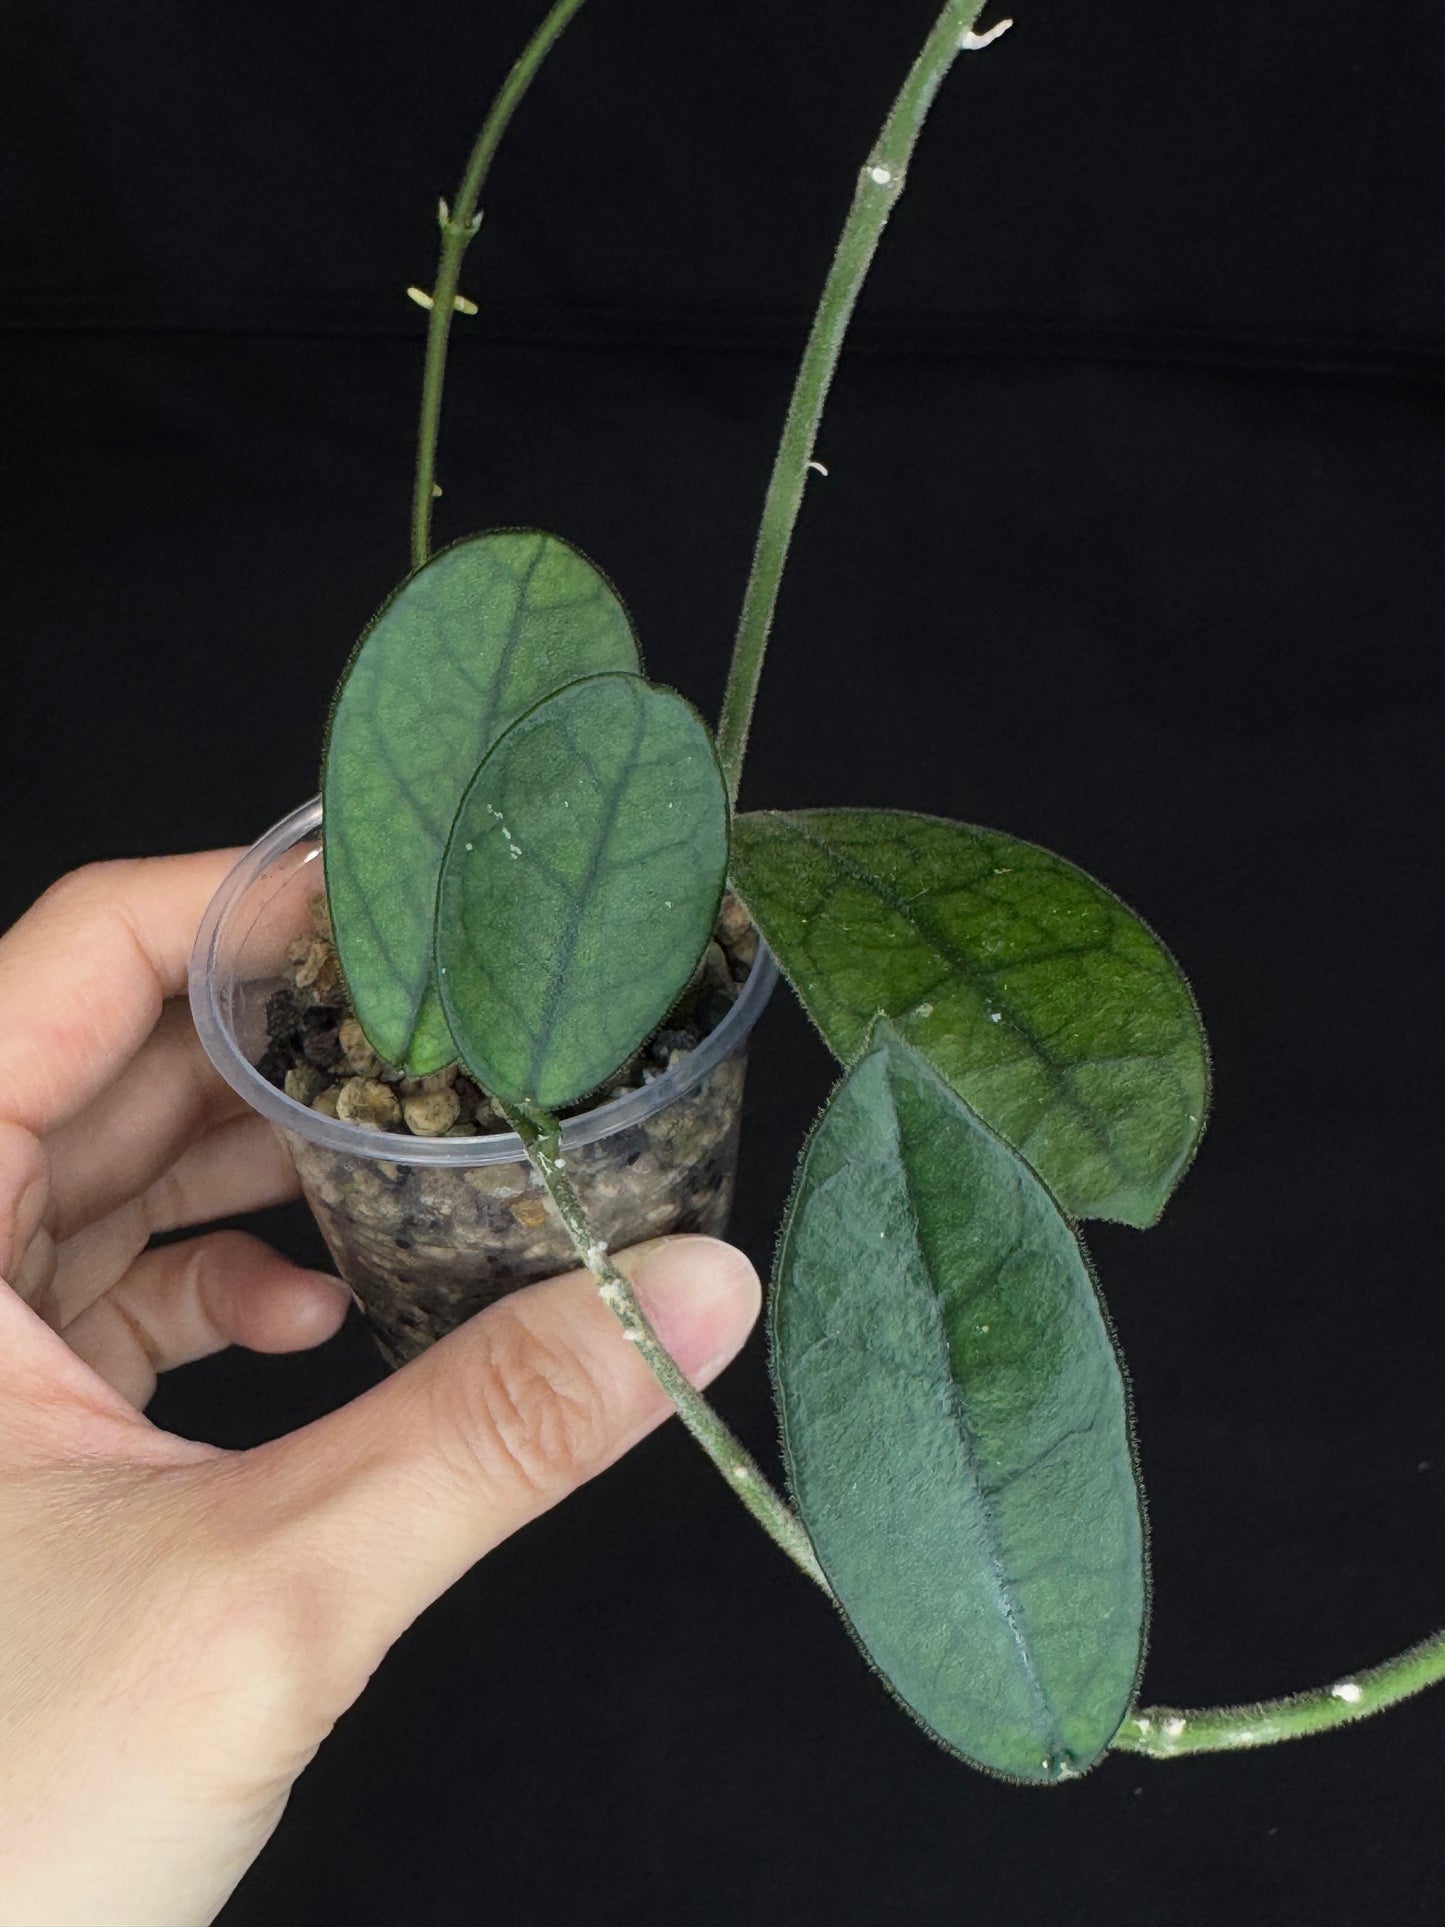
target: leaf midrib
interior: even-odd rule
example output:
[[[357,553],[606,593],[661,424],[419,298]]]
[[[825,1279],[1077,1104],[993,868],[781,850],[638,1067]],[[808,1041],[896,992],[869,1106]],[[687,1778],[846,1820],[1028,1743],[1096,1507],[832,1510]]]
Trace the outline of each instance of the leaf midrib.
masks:
[[[636,692],[629,692],[633,699],[632,735],[628,750],[613,775],[610,794],[600,819],[599,830],[586,868],[570,900],[564,935],[560,942],[546,987],[530,1054],[529,1075],[533,1099],[537,1098],[563,985],[568,980],[580,935],[596,882],[602,872],[604,854],[614,832],[646,720],[644,707],[636,698]],[[569,739],[572,733],[570,723],[566,726]]]
[[[1140,1176],[1123,1165],[1106,1129],[1071,1087],[1067,1065],[1056,1058],[1003,991],[994,990],[968,956],[951,939],[924,922],[910,907],[910,901],[884,888],[876,874],[801,823],[795,814],[774,811],[771,816],[806,844],[827,854],[852,880],[867,889],[916,933],[920,940],[957,969],[981,1003],[993,1004],[1042,1066],[1053,1090],[1094,1143],[1117,1183],[1131,1187],[1139,1185]],[[903,1021],[908,1013],[898,1013],[898,1021]]]
[[[473,743],[485,744],[472,767],[478,766],[498,738],[497,717],[503,713],[508,681],[526,621],[531,584],[547,550],[546,533],[539,533],[531,558],[520,575],[503,556],[499,558],[513,579],[516,594],[503,645],[488,687],[480,686],[459,654],[448,658],[468,688],[487,704],[480,722],[473,721]],[[414,997],[408,1020],[407,1053],[411,1052],[427,992],[436,983],[434,962],[428,949],[428,964],[419,990]],[[449,827],[454,820],[459,797],[450,814],[437,824],[428,821],[424,826],[436,846],[435,878],[438,885]]]
[[[491,708],[486,720],[486,731],[496,739],[495,721],[502,708],[511,671],[527,614],[531,585],[547,548],[547,537],[540,532],[533,554],[520,576],[513,575],[517,593],[503,646],[492,681],[492,695]],[[493,745],[489,742],[483,757]]]
[[[1049,1736],[1049,1757],[1066,1751],[1058,1714],[1039,1675],[1028,1635],[1026,1614],[1008,1577],[998,1516],[982,1481],[982,1448],[965,1412],[939,1293],[931,1286],[937,1271],[929,1253],[908,1160],[904,1151],[904,1130],[895,1089],[891,1059],[885,1049],[882,1055],[902,1188],[915,1250],[929,1283],[929,1309],[947,1387],[949,1405],[961,1445],[968,1479],[980,1515],[990,1578],[1000,1612],[1019,1657],[1027,1687]]]

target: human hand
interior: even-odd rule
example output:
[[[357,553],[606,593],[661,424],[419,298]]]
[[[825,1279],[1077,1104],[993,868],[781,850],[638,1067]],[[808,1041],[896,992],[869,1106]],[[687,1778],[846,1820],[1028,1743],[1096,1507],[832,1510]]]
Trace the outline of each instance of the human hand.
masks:
[[[233,1343],[281,1352],[328,1338],[345,1316],[342,1289],[240,1233],[221,1231],[148,1251],[150,1235],[277,1202],[296,1190],[284,1147],[209,1068],[180,999],[193,932],[233,852],[92,866],[55,885],[0,941],[0,1470],[0,1927],[197,1927],[213,1917],[273,1830],[295,1779],[405,1626],[486,1551],[613,1461],[668,1414],[668,1403],[581,1271],[511,1295],[360,1399],[294,1434],[246,1452],[225,1452],[162,1433],[140,1413],[160,1371]],[[642,1247],[625,1263],[659,1335],[696,1384],[708,1382],[738,1351],[759,1309],[758,1279],[743,1255],[711,1239],[684,1237]]]

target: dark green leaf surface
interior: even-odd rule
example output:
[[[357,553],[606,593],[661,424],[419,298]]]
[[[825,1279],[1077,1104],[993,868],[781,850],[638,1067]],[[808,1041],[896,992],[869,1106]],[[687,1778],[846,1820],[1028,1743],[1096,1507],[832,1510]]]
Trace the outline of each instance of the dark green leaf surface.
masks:
[[[860,1049],[875,1015],[884,1012],[981,1116],[1029,1160],[1071,1214],[1145,1226],[1155,1221],[1197,1147],[1208,1104],[1209,1076],[1205,1039],[1189,987],[1169,953],[1131,911],[1085,873],[1042,849],[994,832],[933,818],[885,811],[833,810],[743,815],[734,823],[733,884],[834,1053],[846,1064]]]
[[[1083,1771],[1100,1756],[1127,1711],[1140,1670],[1146,1595],[1142,1516],[1122,1375],[1082,1249],[1045,1186],[889,1026],[880,1023],[873,1047],[840,1084],[806,1148],[782,1241],[771,1312],[773,1361],[790,1483],[821,1564],[859,1642],[902,1702],[943,1743],[975,1763],[1026,1781],[1055,1781]]]
[[[443,864],[435,934],[439,984],[448,1024],[467,1065],[490,1092],[507,1102],[554,1109],[592,1091],[658,1026],[686,983],[711,935],[727,861],[728,815],[722,779],[707,728],[682,698],[633,676],[608,675],[574,683],[528,713],[498,742],[462,801]]]
[[[607,580],[565,541],[538,531],[499,531],[468,538],[441,552],[402,585],[362,637],[340,685],[329,728],[323,785],[325,867],[329,900],[340,960],[359,1020],[373,1046],[386,1058],[420,1072],[438,1068],[456,1056],[431,985],[432,927],[440,861],[458,804],[480,761],[507,727],[535,703],[570,681],[600,671],[638,669],[638,652],[627,615]]]

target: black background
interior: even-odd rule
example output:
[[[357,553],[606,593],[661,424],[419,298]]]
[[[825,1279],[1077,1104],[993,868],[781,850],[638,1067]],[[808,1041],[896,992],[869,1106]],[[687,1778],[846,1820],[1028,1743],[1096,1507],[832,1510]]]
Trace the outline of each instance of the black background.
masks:
[[[1214,1040],[1217,1107],[1201,1158],[1158,1230],[1088,1232],[1132,1372],[1153,1532],[1155,1607],[1147,1699],[1208,1704],[1325,1682],[1417,1639],[1445,1613],[1439,1191],[1443,1136],[1436,768],[1445,580],[1445,22],[1437,9],[1280,0],[1270,9],[1036,4],[947,84],[879,261],[826,423],[766,678],[744,799],[759,804],[879,803],[965,817],[1045,842],[1105,879],[1162,931],[1191,974]],[[246,840],[313,791],[327,691],[362,623],[402,572],[422,319],[402,290],[433,272],[433,209],[540,0],[227,0],[10,0],[0,67],[5,154],[0,343],[4,441],[3,916],[83,859]],[[1153,1765],[1117,1757],[1077,1787],[1034,1793],[986,1780],[938,1755],[885,1698],[831,1618],[671,1429],[476,1570],[406,1638],[301,1782],[279,1833],[224,1915],[226,1927],[500,1923],[1125,1923],[1438,1921],[1444,1908],[1442,1700],[1271,1753]],[[714,709],[791,364],[860,160],[932,13],[928,0],[595,1],[569,32],[504,147],[464,282],[484,313],[457,324],[437,534],[538,521],[579,542],[623,585],[654,673]],[[152,1414],[189,1435],[240,1445],[326,1409],[377,1375],[360,1332],[311,1358],[231,1356],[173,1375]],[[765,1267],[797,1144],[830,1079],[825,1053],[781,997],[758,1038],[736,1237]],[[764,1455],[774,1434],[756,1340],[718,1399]],[[288,1251],[320,1251],[298,1212],[269,1221]]]

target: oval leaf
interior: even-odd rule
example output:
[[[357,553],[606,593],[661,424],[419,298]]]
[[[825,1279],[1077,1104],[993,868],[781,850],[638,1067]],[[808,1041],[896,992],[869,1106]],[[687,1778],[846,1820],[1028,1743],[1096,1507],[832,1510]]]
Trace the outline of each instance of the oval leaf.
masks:
[[[727,861],[728,819],[725,791],[707,727],[679,696],[631,676],[603,676],[575,683],[529,712],[501,739],[479,770],[461,805],[442,867],[436,929],[439,986],[448,1023],[467,1066],[487,1089],[505,1102],[555,1109],[591,1091],[627,1058],[666,1015],[698,962],[717,916]]]
[[[608,581],[586,558],[557,537],[538,531],[498,531],[470,537],[440,552],[400,587],[361,638],[341,682],[330,718],[323,776],[324,858],[329,902],[338,953],[357,1017],[376,1051],[418,1073],[440,1068],[456,1055],[431,987],[433,917],[442,853],[461,797],[478,764],[506,728],[535,703],[570,681],[600,671],[638,669],[638,652],[627,614]]]
[[[886,811],[832,810],[744,815],[734,823],[732,882],[839,1061],[852,1062],[877,1014],[884,1013],[984,1119],[1031,1162],[1071,1215],[1152,1224],[1191,1160],[1206,1119],[1209,1089],[1208,1048],[1189,986],[1168,951],[1134,914],[1086,873],[1040,848],[991,831],[935,818]]]
[[[880,1025],[875,1046],[840,1084],[806,1148],[784,1232],[771,1314],[772,1359],[791,1486],[822,1566],[857,1639],[904,1705],[941,1743],[979,1765],[1028,1782],[1071,1778],[1099,1758],[1128,1709],[1141,1665],[1146,1592],[1142,1514],[1121,1372],[1082,1249],[1044,1185],[889,1026]]]

